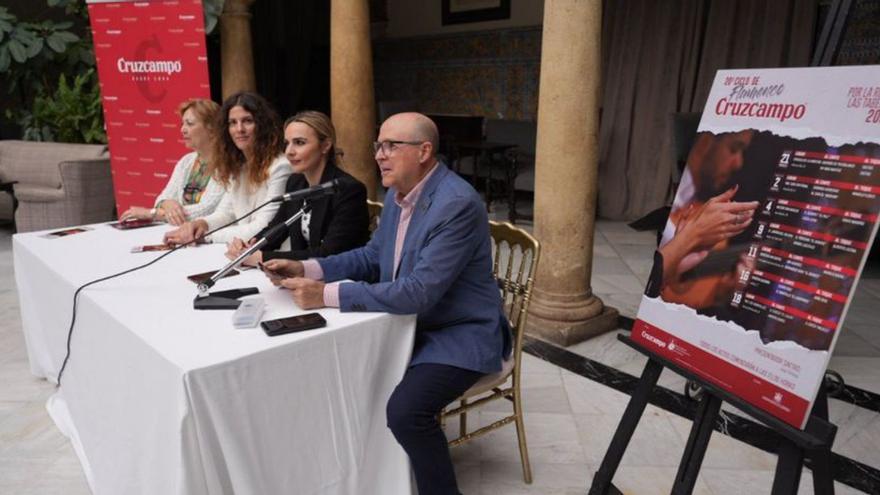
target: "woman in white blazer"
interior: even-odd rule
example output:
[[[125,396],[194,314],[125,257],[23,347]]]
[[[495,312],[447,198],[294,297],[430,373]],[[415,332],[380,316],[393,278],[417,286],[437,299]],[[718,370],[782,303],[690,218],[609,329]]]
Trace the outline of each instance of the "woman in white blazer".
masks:
[[[212,178],[211,162],[215,146],[217,116],[220,108],[217,103],[206,99],[191,99],[183,102],[177,110],[181,116],[181,133],[186,147],[193,150],[182,157],[175,166],[168,182],[151,207],[132,206],[119,217],[122,222],[140,219],[148,219],[165,221],[173,225],[180,225],[188,220],[206,216],[213,212],[226,192],[224,186]]]
[[[220,111],[221,132],[217,140],[214,177],[227,188],[227,192],[214,212],[209,215],[185,223],[178,228],[165,234],[165,242],[172,244],[181,244],[203,236],[207,232],[235,220],[270,198],[284,193],[287,178],[293,171],[283,154],[283,138],[277,114],[265,99],[255,93],[239,92],[227,98]],[[264,228],[274,216],[280,203],[272,203],[246,218],[205,238],[208,242],[227,242],[235,238],[249,238]]]

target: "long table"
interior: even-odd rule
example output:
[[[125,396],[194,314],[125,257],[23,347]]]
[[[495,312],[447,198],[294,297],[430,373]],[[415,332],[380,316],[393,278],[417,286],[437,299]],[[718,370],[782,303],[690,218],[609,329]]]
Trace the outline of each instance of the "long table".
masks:
[[[384,405],[409,362],[414,335],[415,317],[372,313],[341,313],[333,308],[319,311],[328,322],[327,328],[269,338],[259,328],[234,329],[230,311],[195,311],[192,304],[197,288],[185,276],[222,267],[226,263],[222,244],[182,249],[148,268],[86,288],[80,295],[71,345],[71,356],[59,388],[46,405],[57,426],[71,439],[94,494],[320,494],[411,494],[408,460],[385,425]],[[58,238],[46,238],[43,231],[13,236],[14,267],[31,372],[54,382],[63,361],[74,290],[83,283],[149,261],[162,253],[130,253],[132,246],[159,243],[167,225],[121,232],[107,225],[95,225],[85,232]],[[284,289],[275,288],[255,269],[219,281],[213,290],[256,286],[266,302],[265,320],[303,313]]]

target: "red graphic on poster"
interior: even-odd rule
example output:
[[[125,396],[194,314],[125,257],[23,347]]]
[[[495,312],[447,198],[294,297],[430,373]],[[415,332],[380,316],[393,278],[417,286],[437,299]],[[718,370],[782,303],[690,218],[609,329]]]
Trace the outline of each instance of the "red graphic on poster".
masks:
[[[201,0],[125,1],[88,4],[93,37],[111,160],[117,211],[121,213],[133,205],[151,206],[166,183],[175,164],[186,151],[180,133],[180,118],[176,108],[187,98],[210,98],[202,5]]]
[[[631,337],[645,347],[791,425],[804,427],[879,224],[880,208],[880,132],[872,116],[880,110],[880,88],[869,83],[880,79],[880,66],[718,71],[658,249],[658,255]]]

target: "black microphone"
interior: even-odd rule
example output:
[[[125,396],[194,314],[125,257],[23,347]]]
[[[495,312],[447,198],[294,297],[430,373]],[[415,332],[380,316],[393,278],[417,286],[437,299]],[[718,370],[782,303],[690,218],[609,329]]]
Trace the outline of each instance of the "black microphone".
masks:
[[[297,199],[306,200],[333,194],[337,192],[341,183],[341,179],[336,179],[311,187],[292,192],[287,193],[275,197],[270,200],[272,202],[285,202]]]
[[[305,201],[299,211],[284,221],[274,226],[262,237],[247,248],[223,268],[215,273],[209,278],[198,285],[198,290],[199,294],[194,302],[195,309],[212,309],[218,306],[210,301],[205,301],[204,298],[209,295],[208,290],[215,285],[216,282],[240,263],[248,256],[261,248],[268,243],[269,239],[282,232],[287,230],[293,223],[300,219],[305,214],[311,210],[311,205]],[[224,306],[220,309],[229,309]]]

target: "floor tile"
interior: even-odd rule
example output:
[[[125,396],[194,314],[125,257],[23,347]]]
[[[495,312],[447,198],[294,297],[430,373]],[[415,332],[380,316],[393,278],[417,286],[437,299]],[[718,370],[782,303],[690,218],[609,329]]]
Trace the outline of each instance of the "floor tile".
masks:
[[[55,426],[48,416],[44,401],[20,402],[18,407],[8,412],[0,423],[0,457],[11,457],[35,459],[39,459],[47,455],[55,456],[64,448],[69,447],[69,441]]]
[[[676,468],[662,467],[645,467],[621,466],[613,481],[616,487],[627,494],[650,495],[669,495],[676,475]],[[698,476],[693,492],[694,495],[719,495],[711,491],[702,476]],[[740,491],[735,493],[739,495],[749,493]]]
[[[577,427],[573,416],[568,414],[526,413],[524,417],[524,427],[529,458],[534,463],[552,464],[585,462],[584,451],[579,441]],[[482,461],[520,463],[520,457],[515,426],[512,423],[481,437],[478,441],[482,441]],[[480,414],[481,425],[485,426],[503,417],[503,414],[486,412]]]
[[[523,482],[520,462],[505,462],[487,461],[481,464],[481,495],[523,495],[527,494],[554,495],[584,495],[595,470],[585,463],[557,464],[532,463],[533,484],[528,485]]]
[[[749,470],[774,470],[778,459],[775,455],[767,453],[753,446],[717,432],[712,433],[703,463],[703,467],[710,468],[744,469]],[[673,426],[678,433],[682,441],[686,442],[693,424],[692,421],[670,414],[670,419]]]
[[[650,405],[642,417],[627,447],[620,466],[639,466],[674,467],[678,465],[686,443],[677,433],[670,423],[668,414]],[[576,415],[578,430],[588,462],[595,465],[600,465],[611,442],[612,437],[619,425],[621,417],[617,414],[599,414],[597,415]]]

